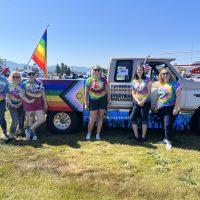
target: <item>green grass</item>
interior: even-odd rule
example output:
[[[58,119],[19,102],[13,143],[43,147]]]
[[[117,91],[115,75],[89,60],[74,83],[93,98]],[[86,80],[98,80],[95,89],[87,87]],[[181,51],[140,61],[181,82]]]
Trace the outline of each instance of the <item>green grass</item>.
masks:
[[[42,129],[39,132],[39,141],[35,142],[19,141],[15,141],[8,145],[0,144],[0,199],[30,199],[45,199],[90,200],[112,200],[149,199],[199,199],[200,195],[200,137],[189,133],[176,134],[175,138],[174,147],[171,151],[167,151],[164,145],[156,143],[162,139],[162,134],[157,131],[151,131],[148,135],[148,141],[144,144],[140,144],[127,138],[132,133],[130,129],[109,129],[103,128],[103,141],[91,141],[89,142],[84,140],[86,131],[78,131],[77,133],[69,135],[54,135]]]

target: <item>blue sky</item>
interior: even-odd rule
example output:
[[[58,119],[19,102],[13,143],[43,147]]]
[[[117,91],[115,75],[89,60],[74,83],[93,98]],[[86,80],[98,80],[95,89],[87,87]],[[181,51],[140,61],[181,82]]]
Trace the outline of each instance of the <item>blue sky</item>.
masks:
[[[160,0],[58,0],[54,1],[40,0],[0,0],[1,11],[0,14],[0,57],[19,63],[27,63],[33,52],[48,23],[48,65],[52,65],[63,62],[70,66],[83,66],[90,67],[95,64],[99,64],[103,67],[108,67],[110,58],[118,56],[122,57],[137,56],[144,56],[148,55],[158,57],[176,57],[178,63],[189,63],[200,59],[200,29],[199,25],[200,17],[200,1],[196,0],[185,1],[179,0],[168,0],[164,1]],[[163,52],[197,51],[197,49],[199,52],[188,54],[160,55]]]

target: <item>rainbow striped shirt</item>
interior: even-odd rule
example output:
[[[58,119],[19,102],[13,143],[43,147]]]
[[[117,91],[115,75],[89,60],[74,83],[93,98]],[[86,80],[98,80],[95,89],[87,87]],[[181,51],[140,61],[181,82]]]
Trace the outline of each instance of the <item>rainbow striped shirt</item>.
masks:
[[[180,82],[174,81],[170,81],[172,82],[165,83],[161,85],[160,86],[158,89],[158,98],[159,96],[157,106],[158,110],[159,109],[165,106],[173,106],[175,105],[176,97],[176,92],[183,87],[178,83]]]
[[[9,81],[8,86],[6,90],[7,94],[9,94],[11,102],[14,104],[17,104],[21,102],[20,91],[20,84],[15,83],[11,82],[10,83]]]
[[[140,101],[141,101],[146,97],[148,93],[148,89],[147,86],[150,81],[151,81],[149,77],[144,78],[146,79],[134,79],[132,82],[132,89],[135,93],[136,98]],[[150,101],[150,98],[148,98],[147,101]]]
[[[42,96],[43,86],[42,82],[38,80],[36,80],[33,82],[32,82],[28,80],[24,81],[21,85],[21,92],[25,94],[26,96],[35,97],[35,98],[40,97]]]
[[[88,79],[87,77],[86,84],[86,88],[89,88],[89,98],[93,100],[97,100],[107,95],[106,91],[107,81],[104,77],[97,78],[93,77],[89,77]]]

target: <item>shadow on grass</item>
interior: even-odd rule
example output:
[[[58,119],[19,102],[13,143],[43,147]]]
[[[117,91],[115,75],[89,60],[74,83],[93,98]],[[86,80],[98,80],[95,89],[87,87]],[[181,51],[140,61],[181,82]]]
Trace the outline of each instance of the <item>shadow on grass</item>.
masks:
[[[37,131],[38,135],[38,141],[26,141],[24,137],[23,140],[16,140],[9,143],[13,145],[24,146],[31,146],[35,148],[42,148],[44,144],[53,146],[68,145],[69,147],[77,149],[81,147],[79,141],[86,141],[85,138],[87,132],[87,128],[83,128],[74,133],[68,134],[54,134],[47,131],[45,127],[43,127]],[[164,135],[162,130],[153,129],[149,129],[147,133],[147,140],[145,143],[141,143],[133,139],[129,139],[133,134],[132,129],[124,128],[113,128],[103,127],[101,132],[102,140],[110,143],[111,144],[124,144],[132,146],[142,146],[147,148],[156,149],[159,141],[162,141]],[[173,146],[177,148],[183,149],[200,151],[200,136],[194,133],[186,132],[175,132],[174,137]],[[96,128],[93,129],[92,135],[91,142],[95,141]]]
[[[200,135],[196,133],[180,131],[174,131],[173,134],[173,147],[183,149],[189,150],[193,150],[200,151]],[[150,140],[152,144],[158,144],[158,142],[163,140],[164,136],[164,132],[163,130],[151,129],[149,132],[148,137],[149,135],[149,142]]]

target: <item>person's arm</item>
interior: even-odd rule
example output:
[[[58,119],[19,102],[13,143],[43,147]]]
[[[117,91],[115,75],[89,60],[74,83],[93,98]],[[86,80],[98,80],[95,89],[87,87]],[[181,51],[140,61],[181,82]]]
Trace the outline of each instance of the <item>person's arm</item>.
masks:
[[[48,107],[48,106],[45,94],[44,89],[42,91],[42,97],[44,104],[44,110],[47,111]]]
[[[9,106],[14,107],[12,108],[16,108],[17,107],[13,104],[12,103],[10,98],[10,94],[8,92],[6,95],[6,100]]]
[[[20,94],[21,99],[27,103],[32,103],[36,100],[34,99],[29,100],[25,95],[25,93],[24,88],[23,90],[21,85]]]
[[[86,87],[85,90],[84,101],[85,109],[88,109],[89,104],[88,100],[89,92],[89,87]]]
[[[135,101],[139,104],[140,101],[138,100],[135,94],[135,90],[132,89],[132,96]]]
[[[181,98],[182,90],[180,87],[176,92],[176,98],[175,105],[173,111],[173,115],[177,115],[180,109],[180,102]]]

